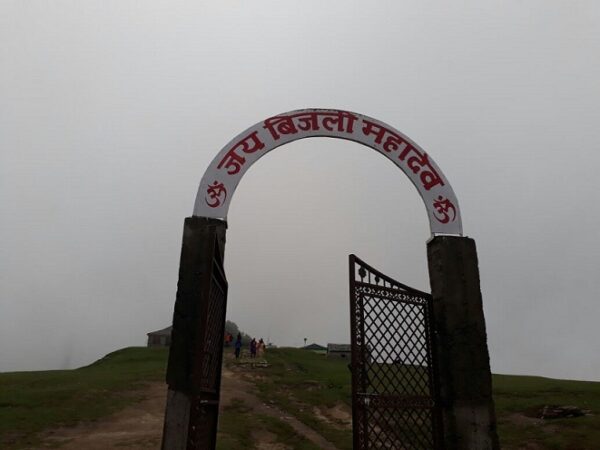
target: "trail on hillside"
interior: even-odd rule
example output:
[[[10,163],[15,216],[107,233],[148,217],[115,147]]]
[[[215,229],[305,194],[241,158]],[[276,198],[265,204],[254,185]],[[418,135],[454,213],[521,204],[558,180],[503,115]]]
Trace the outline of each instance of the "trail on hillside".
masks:
[[[230,404],[232,400],[237,399],[243,400],[245,404],[251,406],[253,413],[265,415],[284,421],[292,427],[299,435],[303,436],[321,449],[328,450],[337,450],[337,448],[318,433],[295,418],[275,407],[264,403],[257,397],[251,393],[252,385],[236,376],[231,370],[224,368],[222,376],[221,406],[226,406]],[[265,446],[259,448],[270,448]],[[272,447],[275,448],[283,448],[281,447]]]
[[[75,426],[55,429],[44,433],[44,448],[57,447],[66,450],[102,450],[113,449],[144,450],[160,448],[166,397],[166,385],[162,383],[151,383],[141,393],[145,399],[108,417],[89,423],[82,423]],[[275,407],[264,403],[252,393],[252,385],[224,366],[221,391],[221,408],[226,407],[234,400],[241,400],[250,408],[251,414],[264,415],[283,421],[293,428],[296,433],[310,441],[319,448],[326,450],[337,450],[337,448],[318,433],[295,418]],[[258,448],[266,450],[293,450],[293,448],[277,442],[267,430],[257,430],[252,436]]]
[[[45,433],[46,437],[44,440],[48,447],[58,446],[62,449],[69,450],[99,450],[114,449],[143,450],[160,448],[166,396],[166,385],[162,383],[151,383],[140,393],[145,399],[108,417],[92,422],[79,424],[73,427],[59,428]]]

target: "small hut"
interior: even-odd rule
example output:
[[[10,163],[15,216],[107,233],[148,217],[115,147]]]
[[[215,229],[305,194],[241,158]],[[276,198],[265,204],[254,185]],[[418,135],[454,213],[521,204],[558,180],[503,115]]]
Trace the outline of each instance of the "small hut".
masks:
[[[170,326],[160,330],[147,333],[148,338],[147,347],[169,347],[171,342],[171,333],[172,327]]]
[[[334,358],[351,359],[351,344],[335,344],[327,343],[327,358]]]
[[[303,348],[301,349],[308,350],[318,353],[326,353],[327,349],[326,347],[319,345],[315,343],[312,343],[312,344],[302,347]]]

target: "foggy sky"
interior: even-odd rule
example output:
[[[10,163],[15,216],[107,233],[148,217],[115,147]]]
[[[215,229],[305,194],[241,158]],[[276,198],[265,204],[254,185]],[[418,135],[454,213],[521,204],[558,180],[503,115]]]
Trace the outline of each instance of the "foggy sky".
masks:
[[[191,216],[196,190],[204,170],[222,146],[247,127],[274,114],[305,107],[336,108],[364,113],[394,126],[422,146],[445,172],[460,202],[465,233],[477,241],[492,368],[494,372],[600,380],[599,276],[600,240],[596,173],[600,165],[600,6],[594,1],[351,2],[347,1],[255,2],[89,1],[2,1],[0,20],[0,371],[76,368],[123,346],[145,345],[146,333],[171,324],[184,217]],[[372,150],[350,142],[322,138],[304,140],[281,147],[260,160],[243,178],[230,207],[225,263],[230,286],[227,316],[248,333],[284,345],[349,341],[347,254],[354,253],[390,276],[422,290],[429,290],[425,244],[429,236],[426,212],[417,192],[400,170]]]

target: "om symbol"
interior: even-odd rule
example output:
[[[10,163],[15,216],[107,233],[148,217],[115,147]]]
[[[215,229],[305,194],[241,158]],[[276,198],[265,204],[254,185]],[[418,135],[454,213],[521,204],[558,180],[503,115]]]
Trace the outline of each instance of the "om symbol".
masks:
[[[205,201],[209,207],[214,208],[220,206],[224,202],[227,197],[227,192],[225,187],[222,182],[214,181],[207,189],[207,193],[205,197]]]
[[[456,209],[452,202],[440,195],[433,203],[433,207],[435,208],[434,216],[440,223],[445,224],[451,221],[454,221],[456,217]]]

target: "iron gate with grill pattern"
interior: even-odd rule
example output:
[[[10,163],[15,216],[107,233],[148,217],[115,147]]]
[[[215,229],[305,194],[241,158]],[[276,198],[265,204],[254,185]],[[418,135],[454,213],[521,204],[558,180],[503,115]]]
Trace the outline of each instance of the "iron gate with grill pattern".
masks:
[[[210,275],[210,282],[206,287],[208,291],[207,301],[202,305],[201,322],[198,339],[197,353],[194,359],[196,365],[192,377],[196,392],[191,403],[187,450],[210,450],[216,448],[216,443],[223,350],[223,342],[228,285],[223,266],[222,255],[223,251],[219,249],[219,241],[215,239],[215,248],[213,252],[212,267]]]
[[[440,449],[441,418],[436,402],[436,388],[431,340],[431,296],[396,281],[372,268],[354,255],[350,255],[349,260],[351,317],[353,445],[355,450],[375,449],[414,450]]]

